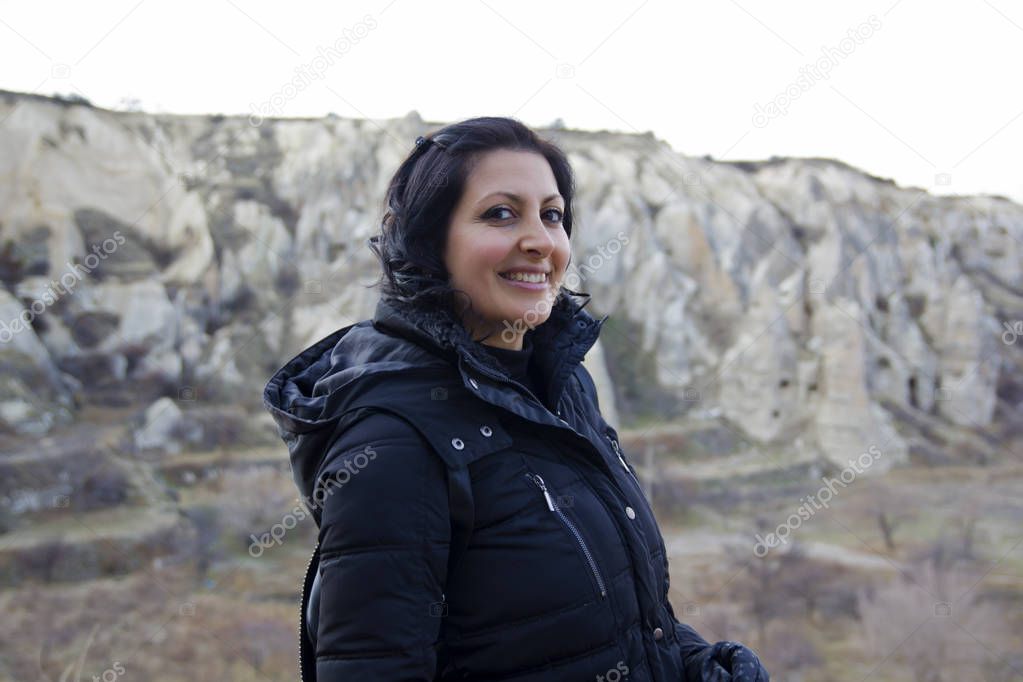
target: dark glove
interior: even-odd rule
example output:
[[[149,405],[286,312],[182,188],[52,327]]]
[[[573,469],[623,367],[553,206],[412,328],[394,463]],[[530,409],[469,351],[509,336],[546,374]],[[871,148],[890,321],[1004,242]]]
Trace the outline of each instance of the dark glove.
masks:
[[[753,651],[739,643],[730,641],[719,641],[698,654],[699,664],[699,682],[770,682],[769,674]]]

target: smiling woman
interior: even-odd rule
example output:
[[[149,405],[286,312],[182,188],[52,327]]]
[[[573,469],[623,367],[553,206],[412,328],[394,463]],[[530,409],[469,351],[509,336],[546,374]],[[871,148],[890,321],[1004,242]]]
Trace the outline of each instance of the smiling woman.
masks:
[[[302,680],[632,680],[636,682],[767,682],[769,676],[752,650],[732,641],[710,643],[676,618],[670,601],[667,551],[656,520],[613,429],[602,417],[593,380],[581,362],[608,318],[594,319],[563,284],[571,255],[573,177],[564,153],[512,118],[482,118],[456,123],[419,142],[389,183],[381,233],[370,241],[383,267],[381,296],[373,318],[344,327],[305,349],[272,376],[263,398],[289,448],[293,474],[320,532],[303,588],[300,659]],[[336,485],[349,463],[362,456],[366,466]]]
[[[388,189],[381,234],[371,239],[371,247],[382,261],[382,297],[451,313],[472,335],[477,342],[496,347],[520,349],[525,331],[543,323],[562,291],[562,284],[571,256],[569,242],[572,231],[573,174],[562,150],[511,118],[482,117],[451,125],[427,138],[421,137],[412,153],[396,171]]]
[[[554,298],[566,271],[570,256],[569,237],[562,223],[565,201],[558,191],[556,179],[547,160],[540,153],[499,149],[483,154],[466,183],[462,197],[452,213],[444,257],[452,285],[466,294],[472,302],[476,318],[465,321],[474,333],[481,327],[486,331],[502,327],[513,332],[496,336],[485,334],[482,343],[519,350],[526,325],[514,323],[524,319],[544,299],[549,304]],[[532,327],[541,320],[529,320]]]

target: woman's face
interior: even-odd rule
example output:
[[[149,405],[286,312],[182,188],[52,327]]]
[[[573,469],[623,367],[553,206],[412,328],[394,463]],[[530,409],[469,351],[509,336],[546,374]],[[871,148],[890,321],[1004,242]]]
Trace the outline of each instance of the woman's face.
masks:
[[[452,286],[468,294],[473,304],[472,317],[463,320],[475,339],[489,333],[483,344],[519,350],[524,332],[547,321],[570,257],[569,237],[561,223],[565,206],[552,171],[546,159],[536,152],[493,150],[483,155],[467,179],[462,196],[451,217],[444,258]],[[510,281],[505,274],[530,270],[548,273],[540,283]]]

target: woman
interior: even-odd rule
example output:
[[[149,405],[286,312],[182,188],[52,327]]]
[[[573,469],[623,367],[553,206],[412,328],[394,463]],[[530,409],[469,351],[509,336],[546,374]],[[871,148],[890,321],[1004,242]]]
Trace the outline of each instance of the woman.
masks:
[[[768,674],[752,651],[735,642],[710,643],[676,619],[670,603],[667,554],[654,517],[615,434],[601,416],[593,380],[580,362],[608,317],[596,320],[575,299],[582,295],[562,287],[570,258],[574,182],[563,152],[513,119],[484,117],[453,124],[418,143],[391,180],[381,234],[370,240],[383,266],[382,293],[373,318],[338,330],[291,359],[268,382],[263,398],[289,448],[294,477],[320,530],[303,593],[302,680],[684,681],[768,681]]]

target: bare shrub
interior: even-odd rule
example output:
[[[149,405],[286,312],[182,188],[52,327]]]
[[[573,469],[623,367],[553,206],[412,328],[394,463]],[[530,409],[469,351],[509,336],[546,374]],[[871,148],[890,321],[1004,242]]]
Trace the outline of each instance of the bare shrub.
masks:
[[[80,671],[80,681],[112,678],[101,673],[119,661],[127,672],[117,680],[184,680],[230,682],[295,679],[295,605],[274,600],[261,601],[220,588],[217,593],[193,592],[193,575],[182,566],[153,573],[134,573],[119,579],[96,580],[85,589],[77,585],[24,586],[17,590],[0,590],[0,651],[0,679],[57,681],[73,665],[65,682],[73,682]],[[77,663],[83,651],[88,652],[83,666]]]
[[[0,504],[0,535],[10,532],[19,527],[19,521],[15,514],[13,514],[8,506]]]
[[[195,530],[194,542],[191,553],[195,560],[199,581],[205,580],[209,569],[214,562],[224,557],[219,544],[221,533],[221,517],[218,508],[207,506],[197,506],[181,510],[183,514],[193,525]]]
[[[87,511],[115,506],[124,503],[130,496],[132,489],[131,480],[118,468],[110,468],[103,467],[88,475],[81,483],[79,487],[70,497],[71,507],[77,511]]]
[[[248,543],[250,534],[260,534],[278,522],[298,504],[294,483],[290,477],[279,469],[271,466],[259,466],[240,469],[228,469],[219,476],[220,505],[223,526],[235,538]]]
[[[798,542],[794,542],[789,550],[780,556],[782,570],[779,580],[779,588],[786,598],[803,605],[805,614],[812,622],[816,619],[820,604],[827,601],[836,572],[834,568],[810,558]]]
[[[772,621],[795,613],[796,603],[786,589],[785,571],[790,566],[790,560],[786,560],[785,555],[793,551],[791,547],[787,552],[773,551],[759,558],[752,553],[748,545],[737,544],[726,547],[727,570],[730,574],[745,568],[739,576],[733,580],[731,589],[735,595],[744,605],[744,610],[753,616],[757,634],[757,647],[766,648],[768,624]]]
[[[795,679],[797,671],[805,671],[823,664],[824,660],[811,640],[802,632],[794,628],[788,627],[784,633],[772,637],[771,646],[758,654],[767,668],[776,674],[784,671],[787,679]],[[813,675],[806,679],[819,679]]]
[[[699,491],[699,483],[690,479],[682,479],[670,480],[660,477],[651,482],[651,503],[658,515],[673,516],[681,516],[688,512]]]
[[[726,548],[728,574],[742,570],[731,582],[731,590],[743,612],[751,615],[756,632],[756,644],[764,650],[772,649],[780,644],[771,634],[771,624],[777,621],[791,623],[802,617],[809,619],[810,623],[823,624],[834,620],[836,616],[854,617],[854,608],[850,605],[844,610],[837,608],[843,588],[850,579],[843,570],[811,558],[798,541],[792,541],[785,549],[777,548],[762,557],[753,554],[748,545],[735,545]],[[805,644],[793,644],[790,653],[800,659],[805,666],[817,665],[816,653],[808,639]],[[790,661],[784,665],[790,670],[795,670],[794,663]]]
[[[1002,650],[998,643],[1002,634],[1009,631],[1004,610],[996,604],[980,599],[977,588],[977,572],[922,562],[910,573],[876,589],[860,591],[858,598],[858,606],[862,622],[862,637],[867,651],[879,661],[889,657],[906,665],[913,672],[915,682],[942,682],[975,678],[993,650]]]
[[[50,582],[58,578],[72,551],[72,547],[62,538],[55,538],[21,550],[17,553],[10,584],[15,584],[27,579],[42,582]]]
[[[882,481],[878,481],[871,486],[869,496],[871,512],[877,524],[880,533],[888,551],[893,553],[897,548],[895,538],[895,534],[899,526],[914,517],[915,511],[912,500],[905,495],[898,492]]]

